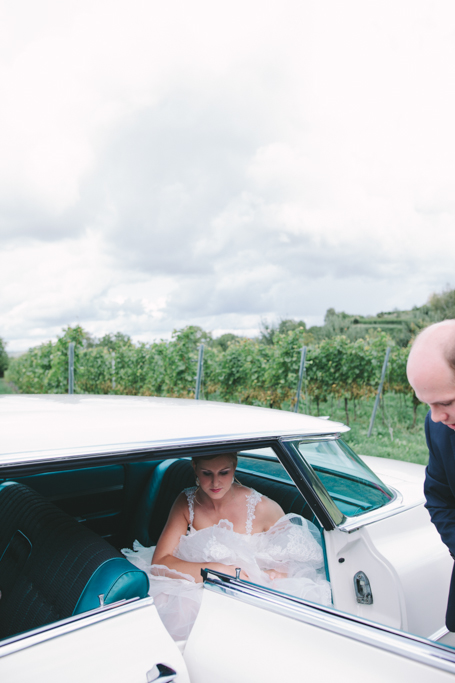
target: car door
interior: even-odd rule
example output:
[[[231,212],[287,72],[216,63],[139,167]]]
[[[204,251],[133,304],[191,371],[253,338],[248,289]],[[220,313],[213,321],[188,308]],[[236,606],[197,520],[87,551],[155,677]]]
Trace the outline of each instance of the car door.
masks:
[[[28,680],[38,683],[147,683],[154,681],[161,683],[172,680],[176,683],[189,683],[188,673],[180,651],[165,629],[158,615],[152,599],[146,598],[119,603],[53,624],[0,642],[0,680],[9,683],[22,683]]]
[[[427,511],[421,505],[403,512],[348,531],[336,529],[324,533],[334,604],[337,608],[355,615],[428,638],[444,626],[447,600],[453,563],[435,528],[430,522]],[[369,599],[362,599],[366,583],[368,590]],[[360,593],[356,591],[357,581],[362,583]]]
[[[452,681],[455,670],[455,653],[437,644],[327,608],[212,572],[206,572],[201,609],[184,651],[185,660],[193,683],[249,683],[256,681],[271,683],[278,681],[334,681],[341,683],[381,683],[385,680],[398,683],[408,680],[418,683]]]

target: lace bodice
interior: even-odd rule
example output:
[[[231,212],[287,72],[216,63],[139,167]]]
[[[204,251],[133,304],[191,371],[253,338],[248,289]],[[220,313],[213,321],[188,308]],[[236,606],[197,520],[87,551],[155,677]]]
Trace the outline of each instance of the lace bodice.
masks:
[[[194,504],[197,487],[196,486],[185,489],[184,492],[187,498],[189,511],[189,531],[193,530],[194,512]]]
[[[246,497],[247,516],[245,530],[246,535],[250,536],[252,533],[253,521],[255,518],[255,510],[258,503],[262,498],[261,494],[251,488],[251,492]],[[197,490],[197,487],[193,486],[184,490],[188,502],[189,516],[189,534],[194,533],[193,520],[194,522],[194,510],[195,498]]]

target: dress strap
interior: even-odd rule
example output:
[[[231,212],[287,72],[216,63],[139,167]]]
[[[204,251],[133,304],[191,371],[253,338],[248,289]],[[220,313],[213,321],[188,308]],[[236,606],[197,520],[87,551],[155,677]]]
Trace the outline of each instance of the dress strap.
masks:
[[[252,489],[250,494],[246,497],[247,508],[246,535],[252,535],[252,529],[253,521],[255,518],[255,509],[258,503],[262,498],[261,494],[256,491],[257,490]]]
[[[188,503],[189,515],[189,526],[191,530],[193,528],[194,514],[194,503],[197,487],[196,486],[184,489],[184,492],[187,498]]]

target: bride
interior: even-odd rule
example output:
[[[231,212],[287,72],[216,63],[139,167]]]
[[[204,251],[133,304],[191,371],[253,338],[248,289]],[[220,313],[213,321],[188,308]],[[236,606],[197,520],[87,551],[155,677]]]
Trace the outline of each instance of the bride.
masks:
[[[235,480],[237,453],[194,457],[192,463],[196,478],[196,486],[185,490],[177,497],[156,547],[145,548],[135,541],[132,551],[126,548],[122,551],[128,559],[149,573],[150,591],[163,622],[175,640],[183,640],[187,638],[196,618],[202,597],[202,582],[201,569],[210,569],[234,576],[236,568],[241,568],[240,578],[327,605],[331,603],[330,585],[325,578],[323,554],[317,528],[300,515],[286,514],[276,502],[241,484]]]

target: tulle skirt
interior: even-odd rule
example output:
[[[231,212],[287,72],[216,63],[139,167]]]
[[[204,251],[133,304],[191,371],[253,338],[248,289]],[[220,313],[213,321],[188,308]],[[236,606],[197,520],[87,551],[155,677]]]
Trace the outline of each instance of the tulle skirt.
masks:
[[[330,583],[325,579],[324,561],[319,532],[315,526],[299,515],[289,514],[283,517],[266,532],[250,535],[234,533],[232,523],[223,519],[215,526],[191,532],[182,538],[173,554],[180,559],[201,564],[215,562],[241,568],[248,576],[249,581],[295,596],[325,605],[331,604]],[[150,581],[149,594],[153,597],[162,621],[174,639],[178,641],[187,639],[197,616],[202,597],[203,584],[195,581],[193,577],[161,565],[153,565],[154,547],[145,548],[136,540],[132,550],[126,548],[122,551],[129,561],[148,573]]]

